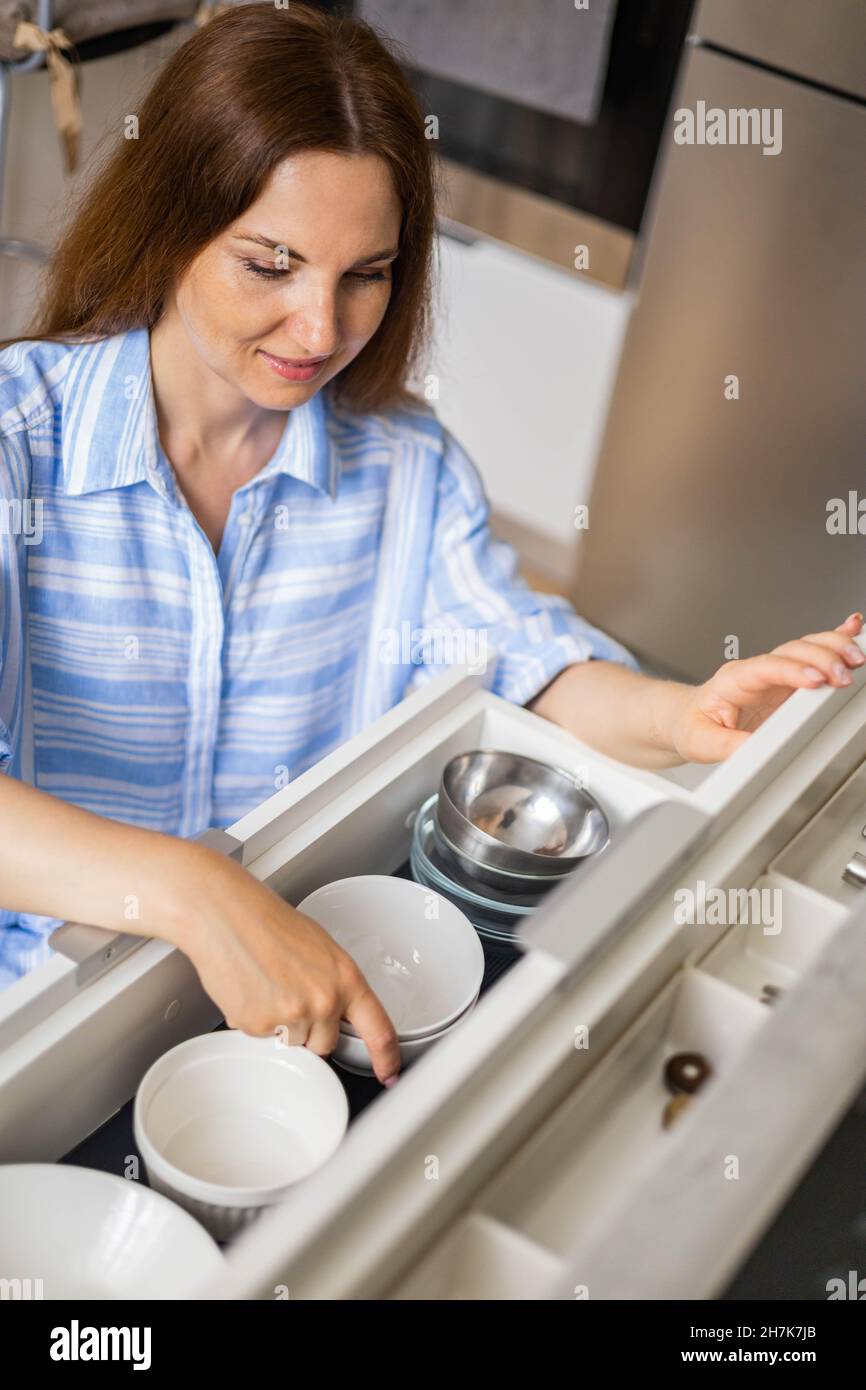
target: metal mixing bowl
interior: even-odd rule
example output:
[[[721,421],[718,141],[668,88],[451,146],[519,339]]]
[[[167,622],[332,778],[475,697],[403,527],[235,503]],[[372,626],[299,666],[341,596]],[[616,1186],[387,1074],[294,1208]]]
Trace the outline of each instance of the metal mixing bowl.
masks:
[[[609,843],[610,831],[606,815],[595,799],[566,771],[527,756],[500,751],[477,749],[461,754],[447,762],[441,777],[436,811],[439,829],[451,848],[461,855],[467,872],[479,878],[485,867],[508,874],[532,878],[566,875],[585,858],[602,850]],[[501,875],[494,880],[502,885]]]
[[[459,871],[467,880],[483,884],[485,893],[495,887],[513,901],[514,895],[523,895],[528,893],[541,894],[571,875],[575,871],[571,868],[558,873],[536,874],[506,870],[469,855],[464,849],[459,848],[447,840],[434,814],[433,836],[436,847],[448,861],[459,866]]]

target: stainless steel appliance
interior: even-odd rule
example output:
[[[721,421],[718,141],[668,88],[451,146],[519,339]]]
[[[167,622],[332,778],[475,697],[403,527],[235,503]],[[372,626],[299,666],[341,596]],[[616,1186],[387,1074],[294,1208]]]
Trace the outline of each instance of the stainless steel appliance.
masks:
[[[863,526],[857,507],[864,479],[866,323],[866,8],[856,0],[703,0],[695,12],[629,283],[639,299],[629,329],[598,466],[574,595],[578,610],[659,668],[702,681],[732,653],[751,656],[800,635],[834,626],[866,603]],[[766,154],[761,143],[675,143],[678,111],[690,110],[697,120],[711,110],[779,112],[780,151]],[[837,534],[828,529],[828,508],[842,517]]]

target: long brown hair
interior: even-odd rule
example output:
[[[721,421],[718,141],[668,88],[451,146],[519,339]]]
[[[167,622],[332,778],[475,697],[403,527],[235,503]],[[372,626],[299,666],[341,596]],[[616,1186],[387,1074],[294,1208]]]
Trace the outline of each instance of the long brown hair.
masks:
[[[360,410],[373,410],[407,398],[404,380],[420,364],[430,330],[436,170],[419,105],[400,66],[401,52],[366,22],[295,3],[281,10],[269,2],[243,5],[218,13],[179,47],[157,74],[140,108],[137,139],[119,139],[79,198],[46,270],[32,332],[0,341],[0,348],[27,339],[66,341],[105,337],[158,322],[168,290],[200,251],[259,197],[274,167],[287,157],[305,150],[377,154],[389,165],[403,213],[399,254],[392,268],[392,291],[385,317],[371,341],[329,384],[335,397]]]

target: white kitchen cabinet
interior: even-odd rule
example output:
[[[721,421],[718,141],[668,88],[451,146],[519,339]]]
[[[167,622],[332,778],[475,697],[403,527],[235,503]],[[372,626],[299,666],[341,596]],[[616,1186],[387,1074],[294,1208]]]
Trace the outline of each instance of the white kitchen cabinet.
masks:
[[[632,303],[630,296],[590,281],[569,265],[558,268],[484,236],[466,244],[444,233],[439,239],[439,272],[433,372],[438,376],[437,413],[477,463],[496,516],[530,529],[572,562],[576,552],[575,505],[589,502],[596,460]]]
[[[240,1236],[228,1250],[225,1276],[203,1294],[213,1298],[273,1298],[281,1285],[295,1298],[528,1298],[713,1296],[744,1257],[853,1096],[866,1070],[866,918],[853,887],[835,884],[851,852],[859,769],[866,753],[866,695],[862,671],[847,689],[798,690],[737,753],[692,788],[603,756],[541,718],[490,693],[478,675],[454,667],[229,828],[228,844],[254,874],[295,904],[323,883],[358,873],[394,873],[408,858],[413,813],[433,790],[449,757],[474,747],[506,747],[579,771],[611,816],[610,847],[550,894],[522,928],[524,955],[483,994],[472,1015],[359,1114],[334,1158]],[[93,976],[50,1012],[40,1005],[40,981],[30,978],[0,997],[0,1025],[11,1039],[0,1054],[0,1142],[3,1160],[59,1158],[124,1104],[154,1056],[218,1020],[182,955],[148,941]],[[730,896],[754,886],[778,892],[783,912],[778,933],[728,921],[684,921],[675,895],[701,886]],[[663,1061],[681,1049],[705,1052],[715,1073],[669,1130],[661,1126]],[[741,1181],[721,1183],[718,1154],[750,1155]],[[54,962],[54,990],[76,972]],[[814,880],[812,842],[825,866]],[[781,992],[762,1003],[766,983]]]

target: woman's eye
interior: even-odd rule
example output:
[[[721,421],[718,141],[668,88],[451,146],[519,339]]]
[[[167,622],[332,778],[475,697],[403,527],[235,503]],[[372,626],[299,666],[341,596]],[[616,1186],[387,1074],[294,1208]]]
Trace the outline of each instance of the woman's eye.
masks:
[[[250,260],[245,260],[244,264],[248,271],[257,276],[269,280],[273,280],[290,275],[290,270],[263,266]],[[347,272],[348,278],[358,283],[367,283],[384,281],[389,278],[383,270],[369,273],[357,272]]]
[[[261,277],[271,280],[278,278],[288,273],[289,271],[263,267],[248,259],[244,264],[249,271]]]

